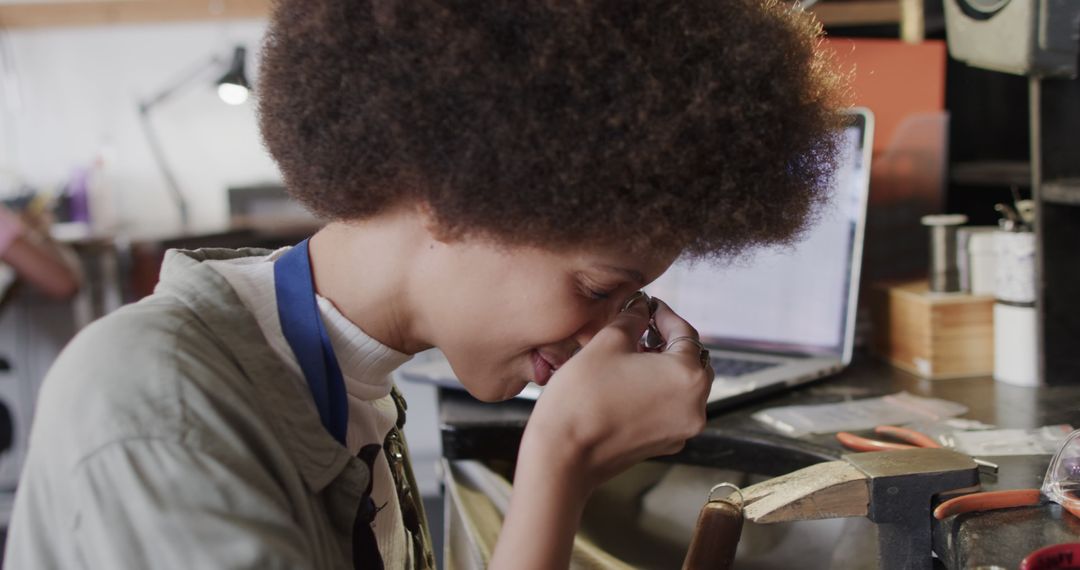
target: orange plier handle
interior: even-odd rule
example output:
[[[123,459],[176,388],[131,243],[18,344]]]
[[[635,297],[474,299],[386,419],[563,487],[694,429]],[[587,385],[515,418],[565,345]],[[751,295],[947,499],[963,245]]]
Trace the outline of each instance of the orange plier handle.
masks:
[[[856,451],[877,451],[919,448],[941,448],[940,444],[928,436],[920,432],[906,428],[882,425],[875,428],[874,432],[879,435],[890,436],[908,443],[897,443],[866,438],[847,432],[839,432],[835,435],[842,445]]]
[[[981,492],[955,497],[942,503],[934,510],[933,514],[936,519],[941,520],[959,514],[978,511],[982,511],[1025,506],[1037,506],[1045,502],[1040,489],[1019,489],[1017,490],[1008,490]]]

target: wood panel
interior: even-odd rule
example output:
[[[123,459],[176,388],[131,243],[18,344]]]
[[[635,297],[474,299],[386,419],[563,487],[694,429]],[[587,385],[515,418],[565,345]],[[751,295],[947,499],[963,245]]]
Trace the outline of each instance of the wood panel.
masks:
[[[54,3],[17,3],[0,5],[0,28],[33,28],[71,26],[90,26],[155,22],[194,21],[259,18],[267,17],[271,0],[95,0]]]
[[[820,0],[810,8],[826,27],[841,27],[879,25],[900,25],[900,37],[905,41],[911,43],[921,42],[925,36],[924,10],[921,0]]]
[[[853,1],[821,0],[810,8],[826,26],[859,26],[885,24],[897,24],[901,18],[900,3],[896,0],[863,0]]]
[[[265,17],[269,12],[270,0],[73,0],[65,2],[17,2],[0,5],[0,28],[33,28],[63,26],[87,26],[155,22],[258,18]],[[821,0],[811,8],[826,26],[836,27],[886,24],[901,24],[901,36],[908,42],[917,42],[922,40],[923,19],[921,0]]]

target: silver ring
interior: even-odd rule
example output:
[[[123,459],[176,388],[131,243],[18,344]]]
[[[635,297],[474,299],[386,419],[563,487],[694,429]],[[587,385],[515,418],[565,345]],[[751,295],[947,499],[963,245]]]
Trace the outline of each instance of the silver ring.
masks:
[[[665,352],[669,350],[672,346],[681,341],[688,341],[699,347],[699,360],[703,368],[708,366],[710,363],[710,355],[708,350],[699,339],[689,336],[680,336],[673,339],[667,343],[663,350]]]
[[[740,488],[733,484],[725,482],[716,485],[711,488],[708,495],[707,502],[714,502],[713,496],[716,491],[721,488],[729,488],[733,490],[733,495],[728,496],[738,495],[738,507],[742,507],[745,500]],[[719,501],[725,501],[730,502],[726,496],[725,498],[716,500]]]
[[[644,291],[637,291],[627,299],[620,311],[621,312],[625,312],[629,310],[638,300],[644,299],[647,305],[649,304],[650,298]]]
[[[672,346],[681,341],[688,341],[696,345],[699,349],[704,350],[706,349],[704,345],[697,339],[693,337],[689,336],[680,336],[675,338],[668,342],[664,348],[664,352],[670,350]]]

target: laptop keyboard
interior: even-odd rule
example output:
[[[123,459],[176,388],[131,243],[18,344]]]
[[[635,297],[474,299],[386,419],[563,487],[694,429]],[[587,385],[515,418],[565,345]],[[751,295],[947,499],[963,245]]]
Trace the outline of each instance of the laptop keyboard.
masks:
[[[742,359],[729,357],[715,356],[711,358],[712,367],[718,376],[729,377],[736,377],[756,372],[779,365],[779,362],[774,362]]]

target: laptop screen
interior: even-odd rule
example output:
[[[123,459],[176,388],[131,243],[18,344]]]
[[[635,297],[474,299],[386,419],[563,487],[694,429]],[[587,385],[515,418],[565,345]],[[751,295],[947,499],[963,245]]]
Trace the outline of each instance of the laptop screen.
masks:
[[[730,344],[751,348],[770,348],[842,356],[846,362],[850,351],[847,329],[854,325],[851,316],[857,291],[862,232],[869,179],[869,115],[862,113],[852,113],[852,124],[843,132],[842,151],[830,198],[804,239],[791,248],[763,249],[727,267],[702,262],[694,264],[677,263],[649,287],[649,292],[662,298],[699,331],[703,339],[716,344]]]

